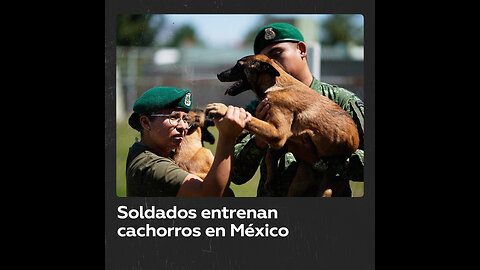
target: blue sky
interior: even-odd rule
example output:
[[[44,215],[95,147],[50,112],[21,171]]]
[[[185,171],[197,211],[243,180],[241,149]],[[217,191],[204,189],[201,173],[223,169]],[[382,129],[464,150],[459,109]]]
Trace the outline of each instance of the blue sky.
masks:
[[[197,15],[190,14],[186,15],[167,15],[167,21],[178,25],[188,23],[195,26],[198,34],[205,43],[212,47],[216,47],[233,46],[242,40],[242,39],[250,29],[258,24],[261,20],[261,16],[255,15]]]
[[[167,27],[179,27],[184,24],[189,24],[195,26],[197,33],[201,39],[205,42],[207,46],[220,48],[233,47],[240,42],[250,30],[261,22],[264,15],[260,14],[167,14],[169,15],[164,15],[166,19],[165,23]],[[298,16],[309,16],[309,17],[320,21],[326,18],[329,15],[312,14],[314,15],[298,15],[282,14],[273,16],[280,18],[290,18]],[[363,16],[358,16],[355,21],[360,24],[363,24]],[[173,31],[167,31],[162,35],[167,38]]]

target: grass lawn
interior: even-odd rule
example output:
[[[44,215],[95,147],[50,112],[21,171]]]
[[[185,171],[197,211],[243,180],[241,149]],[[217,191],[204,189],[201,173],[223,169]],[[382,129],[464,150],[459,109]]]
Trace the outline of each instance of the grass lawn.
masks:
[[[125,169],[127,156],[129,147],[135,142],[135,136],[140,140],[140,133],[130,127],[126,121],[121,123],[117,123],[116,138],[116,192],[118,197],[126,197],[126,184]],[[256,192],[260,176],[259,168],[252,179],[243,185],[236,185],[232,183],[230,186],[234,192],[236,197],[256,197]],[[359,182],[350,182],[354,197],[359,197],[363,196],[363,183]],[[218,130],[214,126],[208,128],[211,133],[218,139]],[[205,146],[211,150],[213,154],[215,154],[216,144],[212,145],[206,142]]]

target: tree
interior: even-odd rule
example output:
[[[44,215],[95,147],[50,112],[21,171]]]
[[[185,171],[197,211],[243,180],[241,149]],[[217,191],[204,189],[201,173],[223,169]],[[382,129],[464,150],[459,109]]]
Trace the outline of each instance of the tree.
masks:
[[[254,41],[256,36],[261,28],[267,25],[274,23],[282,22],[287,23],[294,25],[295,25],[294,19],[293,18],[287,19],[289,18],[284,18],[280,19],[272,15],[268,14],[262,16],[261,20],[259,20],[257,24],[248,31],[245,36],[244,40],[242,44],[243,47],[249,47],[253,48]]]
[[[358,45],[363,45],[364,40],[363,35],[363,26],[356,26],[352,21],[354,15],[344,15],[336,14],[332,15],[324,22],[323,27],[326,33],[323,40],[324,44],[331,45],[335,45],[339,43],[347,44],[352,43]]]
[[[176,30],[172,39],[168,44],[168,46],[173,47],[181,47],[188,44],[201,44],[201,43],[197,37],[195,29],[190,25],[187,24],[182,26],[177,30]]]
[[[153,42],[158,30],[162,26],[163,20],[157,20],[152,23],[152,15],[146,14],[134,15],[136,14],[123,14],[117,16],[117,46],[150,46]]]

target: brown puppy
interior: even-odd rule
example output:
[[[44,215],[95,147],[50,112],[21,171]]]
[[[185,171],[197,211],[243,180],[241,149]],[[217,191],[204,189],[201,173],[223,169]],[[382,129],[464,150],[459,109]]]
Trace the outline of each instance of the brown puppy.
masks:
[[[193,109],[188,113],[191,118],[195,120],[194,124],[189,129],[186,135],[180,145],[176,150],[173,158],[176,164],[183,169],[204,179],[213,164],[214,157],[211,151],[203,146],[202,135],[202,130],[206,131],[206,127],[204,126],[205,120],[205,114],[200,109]]]
[[[205,113],[200,109],[193,109],[188,113],[191,118],[195,120],[193,125],[189,129],[186,135],[180,145],[175,151],[173,158],[177,165],[186,171],[196,175],[203,179],[205,178],[213,163],[214,157],[211,151],[207,148],[203,147],[203,141],[209,142],[210,144],[214,144],[216,138],[206,129],[210,126],[214,126],[214,122],[209,119],[205,119]],[[223,197],[234,197],[234,193],[228,186],[224,192]]]
[[[335,103],[326,97],[316,92],[287,73],[280,64],[264,55],[251,55],[238,60],[234,67],[217,75],[218,79],[223,82],[237,81],[224,92],[233,96],[249,89],[253,90],[260,100],[268,97],[270,106],[270,118],[268,122],[255,118],[247,125],[246,129],[265,140],[274,149],[281,149],[288,140],[298,143],[310,143],[312,150],[318,159],[329,157],[346,157],[355,151],[359,144],[359,138],[356,126],[351,116]],[[289,189],[288,196],[321,196],[327,188],[333,190],[332,196],[342,196],[342,185],[338,185],[327,172],[323,180],[315,179],[314,173],[304,164],[300,162],[295,176]],[[269,150],[266,157],[267,165],[267,184],[274,184],[271,179],[275,179],[272,163],[276,161],[279,154]],[[226,105],[219,103],[208,104],[205,111],[207,117],[223,116],[226,111]]]

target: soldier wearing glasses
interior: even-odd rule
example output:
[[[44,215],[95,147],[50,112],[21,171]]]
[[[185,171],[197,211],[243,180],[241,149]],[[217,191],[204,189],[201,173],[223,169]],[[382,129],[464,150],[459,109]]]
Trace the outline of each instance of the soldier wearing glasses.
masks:
[[[177,166],[171,158],[171,153],[182,141],[193,120],[188,117],[188,113],[191,108],[192,100],[192,93],[187,89],[180,89],[169,87],[155,87],[144,93],[135,103],[133,107],[133,112],[129,119],[129,125],[140,132],[141,136],[140,142],[136,142],[130,147],[127,159],[126,179],[127,196],[140,196],[144,197],[157,196],[223,196],[226,189],[231,168],[231,163],[235,141],[240,133],[251,118],[251,114],[241,108],[229,106],[226,116],[219,119],[213,119],[219,132],[218,142],[214,161],[210,171],[203,181],[199,176],[188,173]]]

